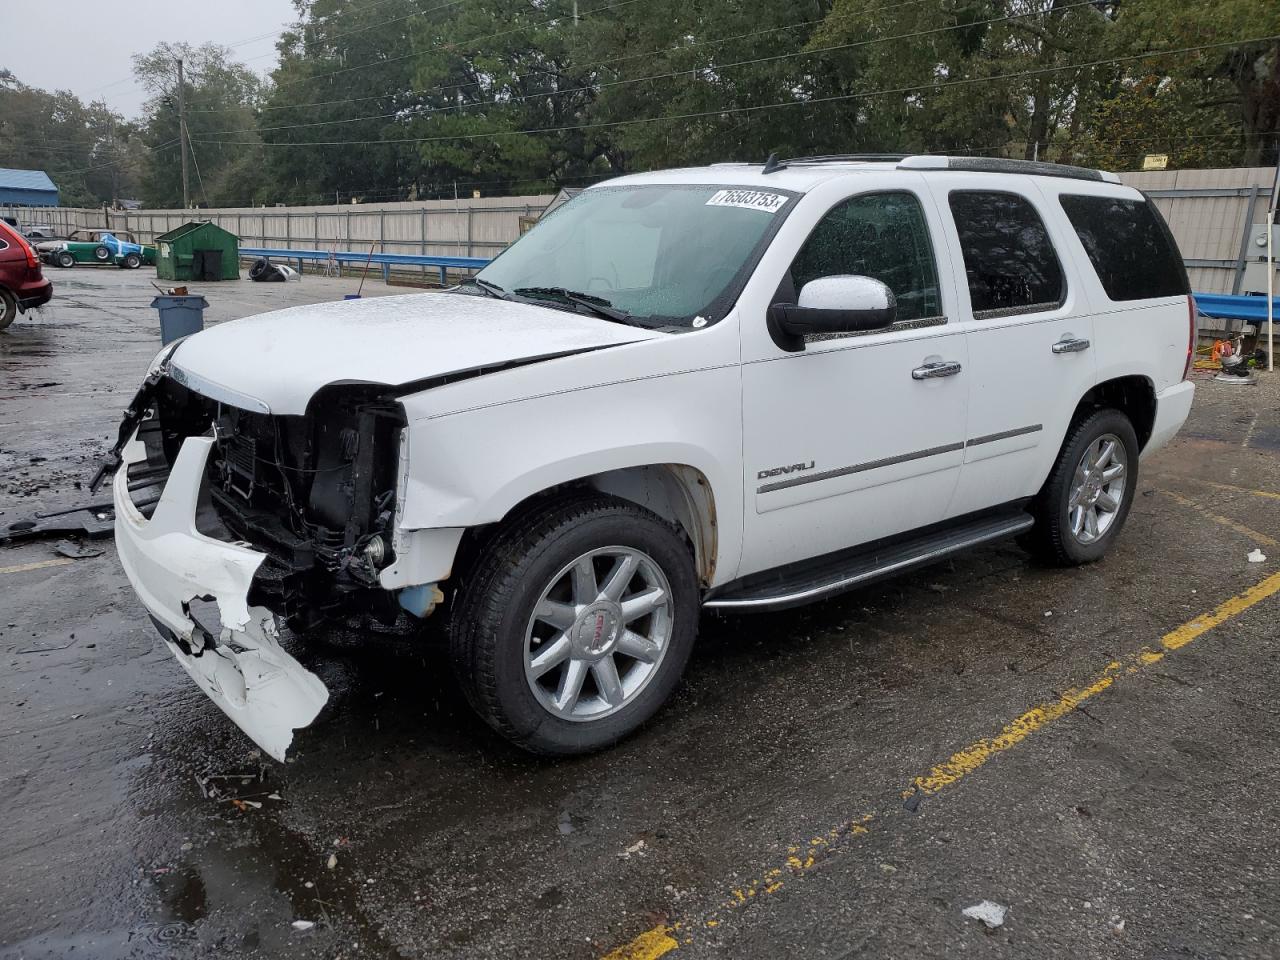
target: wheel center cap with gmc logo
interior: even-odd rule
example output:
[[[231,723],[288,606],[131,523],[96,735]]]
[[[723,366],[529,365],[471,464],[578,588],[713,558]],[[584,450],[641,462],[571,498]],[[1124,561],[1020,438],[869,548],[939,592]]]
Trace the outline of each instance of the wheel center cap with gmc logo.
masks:
[[[601,602],[587,607],[580,616],[573,630],[573,641],[583,655],[594,658],[603,656],[611,651],[616,642],[621,620],[621,608],[612,602]]]

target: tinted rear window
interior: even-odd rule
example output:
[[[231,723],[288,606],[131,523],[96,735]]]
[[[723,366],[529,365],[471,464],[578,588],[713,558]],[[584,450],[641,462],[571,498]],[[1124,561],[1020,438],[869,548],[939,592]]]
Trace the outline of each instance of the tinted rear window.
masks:
[[[1012,193],[977,191],[954,191],[948,197],[962,249],[974,316],[993,316],[1053,309],[1065,300],[1065,282],[1061,266],[1043,222],[1033,205],[1023,197]]]
[[[1078,235],[1108,297],[1115,302],[1185,295],[1189,288],[1183,264],[1167,230],[1155,209],[1145,201],[1118,198],[1063,194],[1060,198],[1061,204]]]

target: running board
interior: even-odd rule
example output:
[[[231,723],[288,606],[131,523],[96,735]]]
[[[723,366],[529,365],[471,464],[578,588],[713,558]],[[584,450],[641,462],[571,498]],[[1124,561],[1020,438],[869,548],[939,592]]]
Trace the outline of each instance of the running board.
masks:
[[[805,562],[788,570],[766,571],[727,585],[704,602],[704,608],[719,610],[759,611],[780,610],[826,598],[870,582],[938,561],[978,545],[1011,537],[1028,529],[1035,523],[1031,516],[1019,510],[993,516],[989,514],[888,544],[884,541]]]

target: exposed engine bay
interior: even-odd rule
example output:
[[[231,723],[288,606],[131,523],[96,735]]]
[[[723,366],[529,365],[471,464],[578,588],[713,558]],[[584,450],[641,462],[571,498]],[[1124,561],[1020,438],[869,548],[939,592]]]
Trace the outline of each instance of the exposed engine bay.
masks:
[[[405,422],[403,408],[380,387],[356,384],[327,386],[313,397],[304,416],[273,416],[222,403],[192,391],[169,376],[160,376],[142,400],[137,438],[146,447],[146,460],[128,465],[130,484],[166,474],[187,437],[206,436],[213,440],[201,487],[196,526],[202,534],[221,541],[244,541],[268,555],[254,579],[249,601],[272,611],[297,629],[330,615],[366,612],[390,623],[400,612],[394,595],[378,586],[378,571],[392,561],[398,434]],[[149,506],[139,500],[134,502],[147,517]]]

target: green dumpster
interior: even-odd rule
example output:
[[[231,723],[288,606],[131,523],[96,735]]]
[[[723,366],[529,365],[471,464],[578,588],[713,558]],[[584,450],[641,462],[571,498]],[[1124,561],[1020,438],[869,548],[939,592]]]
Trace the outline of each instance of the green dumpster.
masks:
[[[158,278],[176,281],[234,280],[239,278],[238,237],[209,221],[191,221],[155,238],[157,253],[156,265]]]

